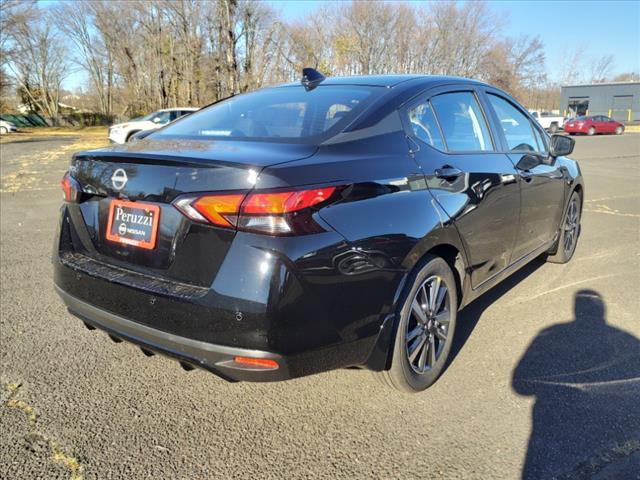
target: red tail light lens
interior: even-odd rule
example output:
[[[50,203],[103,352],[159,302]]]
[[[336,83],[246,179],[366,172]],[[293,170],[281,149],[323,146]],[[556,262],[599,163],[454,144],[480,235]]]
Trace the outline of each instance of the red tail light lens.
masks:
[[[282,214],[289,213],[309,207],[325,201],[334,193],[336,187],[328,187],[319,189],[276,193],[253,193],[248,196],[242,206],[242,212],[248,214]]]
[[[183,197],[175,201],[174,205],[184,214],[192,220],[208,223],[223,227],[236,227],[241,230],[253,231],[276,235],[287,235],[299,233],[309,233],[323,230],[311,218],[312,213],[309,208],[326,201],[336,192],[336,187],[323,187],[325,188],[279,192],[240,194],[208,195],[197,197]]]
[[[66,172],[63,177],[61,181],[61,187],[63,191],[63,197],[66,202],[77,202],[80,193],[80,189],[78,183]]]

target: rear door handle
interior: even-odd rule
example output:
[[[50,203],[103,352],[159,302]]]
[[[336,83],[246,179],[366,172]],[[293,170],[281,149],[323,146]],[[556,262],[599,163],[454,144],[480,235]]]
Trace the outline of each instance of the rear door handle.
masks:
[[[454,167],[447,165],[442,167],[435,170],[435,177],[447,180],[452,180],[464,174],[462,171]]]
[[[500,174],[500,178],[502,183],[506,185],[508,184],[515,183],[516,181],[516,176],[513,174]]]
[[[519,170],[518,172],[521,179],[528,183],[532,181],[533,179],[533,175],[528,171],[523,170]]]

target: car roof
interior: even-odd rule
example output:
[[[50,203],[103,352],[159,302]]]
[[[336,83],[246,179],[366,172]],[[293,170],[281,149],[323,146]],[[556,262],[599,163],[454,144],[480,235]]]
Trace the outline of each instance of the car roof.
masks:
[[[408,81],[412,81],[422,80],[421,84],[430,84],[434,86],[438,84],[463,83],[484,84],[482,82],[472,79],[462,77],[433,75],[411,74],[389,74],[385,75],[365,75],[328,77],[320,83],[320,86],[333,85],[377,86],[391,88]],[[279,86],[283,87],[288,86],[298,86],[301,82],[290,82]]]
[[[196,111],[200,108],[194,107],[176,107],[174,108],[168,108],[157,110],[158,112],[171,111],[178,111],[176,110],[183,111]]]

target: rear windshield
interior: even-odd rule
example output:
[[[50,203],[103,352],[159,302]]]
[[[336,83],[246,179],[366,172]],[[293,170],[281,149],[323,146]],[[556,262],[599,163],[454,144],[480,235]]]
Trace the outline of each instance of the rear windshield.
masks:
[[[344,128],[371,100],[376,87],[331,85],[333,86],[320,86],[308,92],[301,86],[284,87],[258,91],[230,98],[187,116],[150,136],[154,138],[179,138],[290,141],[310,141],[329,137]]]

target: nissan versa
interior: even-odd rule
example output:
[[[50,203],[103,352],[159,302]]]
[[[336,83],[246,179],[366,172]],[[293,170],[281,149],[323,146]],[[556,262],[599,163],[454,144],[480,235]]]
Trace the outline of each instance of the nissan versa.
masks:
[[[54,251],[55,287],[70,311],[90,327],[105,330],[113,340],[134,342],[148,355],[157,352],[177,358],[185,368],[201,367],[233,382],[282,380],[343,367],[360,367],[376,371],[389,385],[405,391],[420,391],[431,385],[443,370],[452,346],[458,310],[541,254],[556,263],[570,261],[580,233],[583,182],[578,164],[567,158],[575,142],[569,137],[547,134],[513,98],[488,84],[460,78],[415,75],[329,78],[306,68],[302,81],[228,98],[159,129],[130,144],[77,153],[62,181],[64,199]]]

